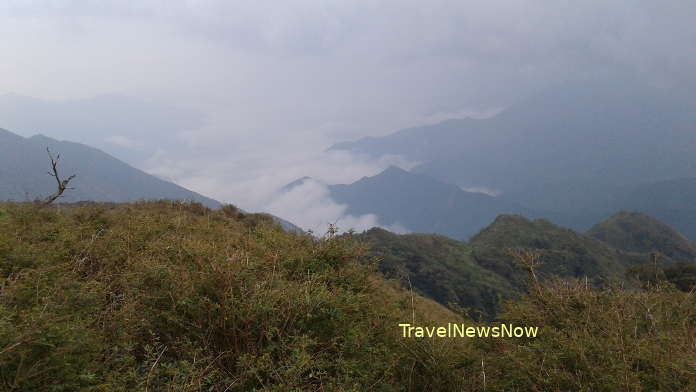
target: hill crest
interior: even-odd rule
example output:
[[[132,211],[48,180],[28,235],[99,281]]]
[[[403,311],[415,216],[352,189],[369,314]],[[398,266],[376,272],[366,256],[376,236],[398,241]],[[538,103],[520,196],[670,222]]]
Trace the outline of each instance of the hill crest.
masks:
[[[676,261],[688,261],[693,262],[696,258],[696,245],[689,241],[686,237],[670,226],[648,215],[638,212],[632,212],[622,211],[599,223],[590,229],[587,234],[618,249],[631,252],[658,252]]]

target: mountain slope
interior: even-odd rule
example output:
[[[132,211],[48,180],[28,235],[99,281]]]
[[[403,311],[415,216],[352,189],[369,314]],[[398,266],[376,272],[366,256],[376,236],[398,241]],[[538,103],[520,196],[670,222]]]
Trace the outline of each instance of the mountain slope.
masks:
[[[527,289],[528,274],[508,251],[518,249],[532,250],[538,253],[542,264],[537,273],[543,280],[554,277],[585,279],[599,285],[608,280],[617,280],[633,286],[636,278],[643,281],[655,275],[650,253],[656,250],[664,255],[659,261],[669,279],[686,288],[693,280],[692,267],[674,262],[689,260],[695,249],[681,234],[655,219],[637,213],[621,213],[598,225],[587,235],[557,226],[545,220],[530,220],[520,216],[502,215],[467,243],[432,234],[409,234],[399,235],[377,228],[352,236],[368,246],[370,256],[380,259],[379,269],[386,277],[399,280],[404,288],[412,288],[421,294],[446,306],[452,305],[471,309],[471,315],[481,312],[485,318],[498,314],[501,299],[522,295]]]
[[[464,243],[437,235],[417,234],[396,235],[377,227],[360,234],[354,235],[355,239],[369,246],[370,255],[380,259],[379,269],[388,278],[400,280],[404,288],[412,287],[419,293],[444,305],[454,304],[459,307],[471,309],[473,315],[481,311],[485,317],[491,318],[499,311],[501,299],[513,297],[516,293],[510,282],[496,274],[479,266],[471,256],[471,249]]]
[[[696,113],[691,102],[682,99],[673,91],[643,86],[633,81],[590,81],[586,83],[560,86],[513,105],[495,117],[481,120],[466,119],[445,121],[439,124],[403,130],[384,137],[363,139],[356,142],[336,144],[333,148],[375,155],[396,154],[423,163],[413,170],[465,188],[484,187],[501,191],[503,196],[531,209],[571,214],[573,227],[587,229],[589,223],[614,213],[613,195],[617,188],[673,178],[696,176]]]
[[[620,212],[590,229],[587,234],[614,247],[625,251],[642,253],[657,252],[667,256],[676,261],[696,261],[696,246],[676,230],[669,226],[645,214],[633,212]]]
[[[634,186],[624,188],[616,192],[612,203],[614,210],[623,210],[638,211],[644,213],[670,225],[693,241],[696,241],[696,176],[686,178],[676,178],[660,181],[644,183]]]
[[[461,317],[429,300],[407,292],[383,280],[372,269],[360,263],[359,249],[339,238],[318,239],[283,232],[263,217],[240,216],[227,209],[212,211],[194,203],[144,202],[131,204],[68,206],[58,209],[38,209],[26,204],[0,203],[0,277],[3,281],[0,299],[0,390],[44,391],[129,390],[231,390],[240,391],[263,390],[398,390],[418,359],[419,341],[400,337],[398,323],[408,321],[430,325],[463,322]],[[411,377],[415,390],[461,390],[451,384],[462,376],[442,377],[456,369],[448,364],[464,358],[465,339],[443,340],[429,342],[436,366],[420,369]]]
[[[171,199],[196,201],[210,207],[219,207],[221,203],[172,183],[162,180],[130,166],[119,160],[97,149],[81,144],[56,140],[40,135],[29,138],[24,138],[5,130],[0,129],[0,200],[26,201],[44,197],[56,190],[54,180],[46,174],[50,166],[46,151],[47,146],[55,155],[60,154],[59,172],[64,176],[76,174],[75,179],[70,183],[75,189],[65,193],[60,202],[74,202],[83,200],[113,202],[127,202],[145,199]]]
[[[414,232],[439,234],[463,241],[486,226],[499,214],[512,213],[532,215],[532,212],[522,207],[482,193],[466,192],[456,186],[444,183],[422,175],[414,174],[393,166],[375,176],[367,177],[348,185],[333,185],[329,187],[331,198],[337,202],[348,206],[347,213],[352,215],[373,214],[378,216],[381,223],[389,225],[401,225]]]
[[[529,220],[521,216],[501,215],[491,224],[471,239],[470,244],[474,260],[482,266],[506,278],[514,285],[519,288],[523,287],[527,276],[526,272],[514,264],[511,257],[505,252],[509,249],[532,249],[539,252],[542,265],[539,270],[542,276],[556,276],[566,278],[582,278],[587,277],[597,283],[607,279],[624,279],[627,268],[649,261],[648,255],[621,251],[589,236],[581,234],[569,229],[559,227],[545,220]]]

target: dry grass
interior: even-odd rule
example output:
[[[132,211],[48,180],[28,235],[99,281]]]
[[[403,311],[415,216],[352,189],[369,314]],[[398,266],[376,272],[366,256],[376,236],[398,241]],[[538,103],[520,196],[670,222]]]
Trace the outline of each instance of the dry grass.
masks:
[[[150,202],[127,205],[36,208],[32,205],[2,204],[0,219],[0,390],[13,391],[366,391],[681,391],[696,390],[696,302],[693,294],[661,286],[648,291],[596,290],[578,281],[554,281],[537,287],[520,300],[507,304],[502,321],[542,327],[537,339],[401,339],[398,323],[416,320],[416,324],[437,325],[463,320],[445,308],[402,289],[376,275],[374,266],[364,264],[366,250],[346,237],[328,236],[322,240],[281,231],[267,216],[241,214],[232,207],[213,212],[197,204]]]

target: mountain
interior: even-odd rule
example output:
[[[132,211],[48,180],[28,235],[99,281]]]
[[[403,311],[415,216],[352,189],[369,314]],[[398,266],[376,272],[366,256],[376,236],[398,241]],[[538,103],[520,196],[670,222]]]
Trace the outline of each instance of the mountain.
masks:
[[[588,278],[598,283],[610,279],[623,280],[629,267],[650,261],[648,255],[622,251],[591,237],[566,228],[559,227],[546,220],[530,220],[520,216],[508,215],[501,215],[491,224],[471,239],[472,258],[480,265],[509,280],[515,287],[522,288],[527,277],[527,273],[515,264],[507,251],[511,249],[532,249],[539,253],[542,264],[538,271],[544,277],[555,276],[565,278]]]
[[[400,280],[404,288],[412,288],[422,295],[446,306],[452,304],[458,307],[470,309],[473,317],[480,311],[484,317],[491,318],[499,311],[502,299],[514,297],[517,293],[510,282],[495,273],[480,266],[472,259],[470,247],[465,243],[437,235],[419,234],[398,235],[379,228],[374,228],[363,233],[354,235],[355,239],[369,247],[371,256],[380,258],[379,269],[387,278]]]
[[[305,233],[305,230],[294,224],[293,223],[274,215],[270,214],[267,214],[272,217],[274,221],[282,227],[284,231],[298,233],[300,234]]]
[[[675,229],[645,214],[634,212],[620,212],[593,227],[588,231],[588,235],[624,251],[645,253],[658,252],[676,261],[686,261],[691,262],[696,261],[696,246]]]
[[[696,240],[696,177],[689,177],[644,183],[623,189],[615,193],[612,205],[615,210],[628,210],[642,212],[670,225],[693,241]]]
[[[31,135],[39,132],[49,137],[82,143],[102,150],[128,163],[137,165],[147,160],[159,149],[170,151],[177,149],[177,142],[174,137],[161,137],[201,128],[205,123],[205,118],[202,113],[187,108],[164,105],[121,94],[108,93],[79,99],[52,100],[14,94],[0,94],[0,119],[4,127],[24,136]]]
[[[620,212],[590,229],[587,234],[618,249],[633,252],[640,252],[644,254],[657,252],[661,255],[657,260],[647,259],[642,263],[629,269],[629,274],[644,283],[655,284],[655,279],[665,280],[673,284],[682,291],[688,292],[696,288],[696,245],[674,228],[645,214],[636,212]],[[650,196],[656,200],[664,200],[673,197],[680,198],[680,193],[670,196],[675,189],[680,189],[683,184],[687,185],[692,181],[684,180],[661,183],[653,188],[658,192]],[[689,223],[687,214],[682,215],[676,213],[672,216],[684,219],[680,222]],[[689,206],[685,199],[683,204],[676,201],[673,206],[677,208]],[[651,204],[657,213],[661,212],[657,208],[661,203]],[[632,195],[645,195],[640,192]]]
[[[497,215],[505,213],[533,215],[533,212],[520,206],[483,193],[467,192],[458,187],[422,175],[411,173],[396,167],[392,166],[372,177],[365,177],[351,184],[333,185],[329,186],[331,198],[338,203],[348,205],[346,213],[353,215],[374,214],[378,216],[381,223],[387,225],[400,225],[414,232],[440,234],[454,239],[465,240],[493,221]]]
[[[305,183],[303,182],[310,180],[314,180],[310,177],[306,176],[299,178],[287,184],[280,188],[280,192],[288,192],[296,187],[300,186]]]
[[[693,103],[670,90],[645,86],[633,81],[591,81],[559,86],[514,104],[493,118],[449,120],[438,124],[406,129],[387,136],[337,144],[331,148],[375,155],[396,154],[422,163],[412,170],[466,188],[483,187],[499,191],[503,197],[535,210],[562,213],[572,218],[563,223],[585,231],[591,224],[616,212],[615,191],[628,187],[676,178],[692,178],[696,176],[696,111]],[[670,225],[677,221],[666,220]]]
[[[41,135],[25,138],[0,128],[0,200],[25,201],[44,197],[54,192],[56,187],[54,179],[46,174],[51,165],[46,150],[48,146],[54,155],[60,154],[59,173],[65,177],[75,173],[76,177],[69,184],[76,189],[66,191],[60,202],[74,202],[86,200],[112,202],[127,202],[145,199],[165,199],[188,200],[199,202],[210,207],[217,208],[222,205],[216,201],[172,183],[157,178],[131,166],[99,150],[82,144],[55,140]]]
[[[518,297],[528,290],[528,272],[516,262],[510,251],[525,249],[537,253],[541,264],[536,273],[542,281],[552,277],[584,279],[594,285],[602,285],[611,279],[635,288],[637,282],[634,278],[645,282],[656,275],[650,253],[657,250],[663,254],[660,263],[660,272],[678,287],[687,290],[696,282],[696,264],[680,264],[696,253],[696,248],[679,233],[663,223],[641,214],[633,213],[621,213],[596,225],[587,235],[557,226],[546,220],[532,220],[516,215],[500,215],[487,227],[482,230],[467,243],[432,234],[394,234],[377,227],[350,237],[369,247],[368,256],[379,259],[378,268],[388,278],[398,280],[404,288],[410,289],[445,306],[468,309],[471,317],[493,318],[501,309],[502,300]]]

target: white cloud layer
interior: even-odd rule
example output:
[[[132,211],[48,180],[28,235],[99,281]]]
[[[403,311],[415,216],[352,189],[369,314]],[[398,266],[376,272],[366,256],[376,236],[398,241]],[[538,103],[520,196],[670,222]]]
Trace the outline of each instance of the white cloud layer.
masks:
[[[483,2],[452,0],[289,0],[285,1],[201,0],[84,1],[58,0],[47,2],[9,0],[0,2],[0,93],[17,93],[0,97],[0,126],[28,136],[34,133],[96,145],[136,166],[210,196],[254,211],[285,205],[272,197],[277,188],[299,177],[310,176],[329,183],[350,182],[394,163],[402,167],[413,164],[389,157],[376,161],[360,157],[322,152],[333,143],[362,137],[382,135],[404,128],[459,117],[485,117],[545,87],[579,77],[621,75],[672,88],[696,91],[695,2],[615,1],[496,0]],[[336,217],[336,208],[322,205],[326,220]],[[368,218],[355,218],[357,227]]]
[[[476,193],[480,193],[488,195],[494,197],[500,196],[502,194],[501,191],[487,187],[460,187],[463,191]]]
[[[320,235],[326,232],[330,224],[335,225],[341,233],[352,229],[359,232],[375,227],[382,227],[393,232],[402,233],[408,232],[405,228],[399,225],[381,225],[378,217],[373,214],[354,216],[346,214],[347,206],[338,204],[331,200],[327,186],[319,181],[309,179],[287,191],[276,193],[266,207],[265,211],[291,221],[305,230],[310,230],[316,234]]]

